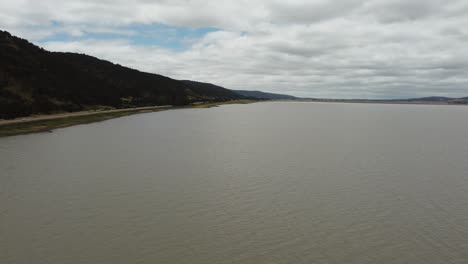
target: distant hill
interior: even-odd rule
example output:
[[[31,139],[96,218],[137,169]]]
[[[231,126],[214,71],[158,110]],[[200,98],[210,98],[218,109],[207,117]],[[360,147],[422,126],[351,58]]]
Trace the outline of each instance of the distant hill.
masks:
[[[414,98],[404,99],[304,99],[301,101],[325,102],[341,102],[364,103],[392,103],[396,104],[400,103],[421,104],[456,104],[461,105],[468,104],[468,97],[458,98],[440,97],[435,96],[431,97]]]
[[[435,96],[430,97],[414,98],[413,98],[401,100],[398,101],[417,102],[441,103],[452,104],[468,104],[468,97],[460,98],[454,98]]]
[[[246,98],[225,88],[213,85],[202,85],[195,82],[179,81],[160,75],[142,72],[90,56],[82,54],[57,52],[50,52],[34,45],[23,39],[15,37],[5,31],[0,31],[0,118],[12,118],[40,113],[47,113],[65,111],[77,111],[95,107],[112,107],[119,108],[158,105],[184,105],[199,101],[222,101]]]
[[[250,96],[245,96],[237,93],[233,90],[226,89],[226,88],[209,83],[205,83],[201,82],[187,80],[183,80],[180,82],[182,82],[189,87],[194,90],[198,92],[196,93],[207,98],[213,97],[213,99],[223,100],[240,99],[245,99]]]
[[[440,97],[437,96],[434,96],[430,97],[414,98],[406,99],[406,101],[431,101],[438,102],[452,100],[456,98]]]
[[[240,95],[259,99],[276,100],[291,100],[300,99],[298,98],[293,96],[281,94],[270,93],[258,91],[238,90],[232,90],[236,93]]]

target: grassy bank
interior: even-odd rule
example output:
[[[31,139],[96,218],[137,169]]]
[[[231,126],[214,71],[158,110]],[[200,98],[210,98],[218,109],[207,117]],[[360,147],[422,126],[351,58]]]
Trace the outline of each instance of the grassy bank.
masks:
[[[50,132],[54,129],[66,127],[80,124],[84,124],[106,120],[139,113],[155,112],[174,109],[191,108],[206,108],[213,107],[225,104],[243,104],[257,102],[250,100],[236,100],[232,101],[207,103],[200,103],[188,106],[174,107],[159,107],[140,109],[127,109],[116,112],[114,111],[104,111],[93,113],[88,113],[81,115],[76,115],[76,113],[71,116],[62,116],[55,118],[43,120],[34,120],[34,118],[14,123],[0,124],[0,137],[1,137],[40,132]]]

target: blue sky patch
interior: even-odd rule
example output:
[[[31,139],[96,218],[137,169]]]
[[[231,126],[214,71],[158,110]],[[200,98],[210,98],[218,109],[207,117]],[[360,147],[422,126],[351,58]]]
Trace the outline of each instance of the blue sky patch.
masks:
[[[55,21],[51,21],[50,26],[57,33],[40,40],[42,43],[54,41],[58,41],[62,42],[73,41],[88,39],[109,40],[114,39],[125,39],[135,45],[152,46],[157,46],[174,50],[183,50],[208,33],[217,31],[220,29],[212,28],[201,28],[181,27],[171,26],[163,24],[137,24],[126,26],[107,28],[97,28],[90,30],[88,29],[92,27],[78,27],[74,30],[81,34],[71,34],[71,29],[64,27],[62,23]]]

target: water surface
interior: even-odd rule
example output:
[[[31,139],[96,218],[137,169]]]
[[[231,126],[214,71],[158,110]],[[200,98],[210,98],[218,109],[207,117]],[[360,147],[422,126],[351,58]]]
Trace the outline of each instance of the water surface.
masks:
[[[223,106],[209,109],[187,109],[137,115],[57,130],[52,133],[33,134],[0,139],[0,264],[156,263],[199,264],[216,263],[329,263],[364,264],[410,263],[415,264],[468,263],[468,106],[444,106],[302,103],[278,103]]]

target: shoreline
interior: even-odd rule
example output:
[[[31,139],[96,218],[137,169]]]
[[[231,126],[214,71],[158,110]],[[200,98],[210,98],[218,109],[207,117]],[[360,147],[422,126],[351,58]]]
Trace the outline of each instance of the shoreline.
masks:
[[[260,102],[253,100],[234,100],[230,101],[201,103],[183,106],[156,106],[132,108],[107,110],[108,111],[86,111],[46,115],[32,116],[9,120],[0,120],[0,138],[5,137],[26,134],[45,132],[51,132],[55,129],[63,128],[81,124],[85,124],[103,121],[130,115],[179,109],[202,108],[207,108],[230,104],[246,104]]]
[[[383,100],[355,100],[351,99],[347,100],[347,99],[340,100],[328,99],[330,100],[324,99],[299,99],[295,102],[299,102],[330,103],[340,103],[363,104],[383,104],[390,105],[388,104],[400,105],[437,105],[452,106],[450,105],[457,106],[464,106],[468,105],[468,104],[464,103],[459,103],[443,101],[415,101]]]
[[[235,100],[219,102],[203,102],[182,106],[170,106],[172,105],[130,108],[99,111],[85,111],[44,115],[31,116],[8,120],[0,120],[0,138],[5,137],[26,134],[46,132],[53,132],[54,129],[64,128],[76,125],[98,122],[121,117],[136,114],[173,110],[179,109],[202,108],[207,108],[230,104],[247,104],[259,102],[282,102],[317,103],[373,104],[396,105],[428,105],[451,106],[467,106],[467,104],[462,104],[442,102],[414,101],[415,102],[399,101],[345,100],[313,100],[308,99],[290,100]]]

